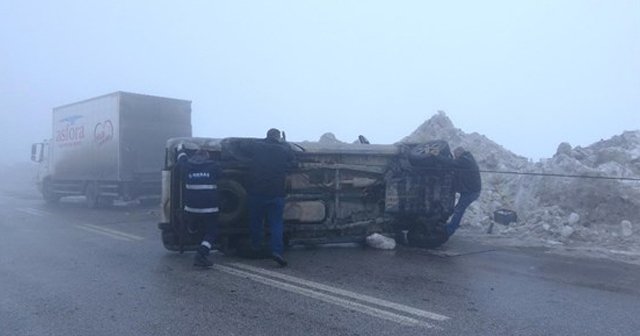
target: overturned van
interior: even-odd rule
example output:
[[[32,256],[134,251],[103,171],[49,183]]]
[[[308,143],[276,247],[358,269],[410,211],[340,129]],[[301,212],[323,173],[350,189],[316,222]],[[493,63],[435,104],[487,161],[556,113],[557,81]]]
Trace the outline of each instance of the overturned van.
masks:
[[[286,185],[287,194],[284,215],[285,242],[290,245],[302,244],[311,245],[328,243],[363,242],[369,234],[378,233],[394,237],[399,243],[426,248],[436,247],[448,240],[444,226],[453,211],[455,199],[453,170],[431,153],[435,147],[440,156],[452,157],[446,141],[434,141],[418,144],[375,145],[364,142],[355,144],[329,144],[317,142],[288,143],[295,153],[299,165],[288,174]],[[176,156],[178,146],[190,151],[205,149],[211,158],[219,162],[222,168],[222,178],[217,182],[221,204],[219,217],[218,242],[220,250],[227,252],[246,248],[249,238],[249,226],[247,206],[248,163],[252,159],[242,150],[253,142],[263,140],[254,138],[174,138],[167,141],[165,165],[163,172],[160,230],[163,244],[168,250],[181,252],[195,250],[202,239],[204,228],[197,230],[186,230],[183,220],[181,192],[183,188]]]

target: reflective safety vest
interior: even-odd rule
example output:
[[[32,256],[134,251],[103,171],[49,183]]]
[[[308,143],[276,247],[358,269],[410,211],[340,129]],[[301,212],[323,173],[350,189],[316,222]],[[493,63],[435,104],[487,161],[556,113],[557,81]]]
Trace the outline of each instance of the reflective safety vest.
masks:
[[[200,214],[211,214],[219,212],[219,206],[217,180],[220,175],[220,166],[211,160],[197,160],[184,158],[178,162],[181,170],[183,189],[183,208],[185,212]]]

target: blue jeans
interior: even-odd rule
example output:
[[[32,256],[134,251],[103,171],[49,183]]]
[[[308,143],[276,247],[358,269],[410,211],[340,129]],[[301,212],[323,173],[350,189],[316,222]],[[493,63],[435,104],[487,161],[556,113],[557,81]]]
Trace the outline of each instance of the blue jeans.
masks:
[[[284,249],[283,238],[283,225],[284,197],[279,197],[255,195],[249,195],[248,203],[249,207],[250,226],[251,238],[251,246],[254,251],[260,251],[264,237],[263,229],[265,219],[269,226],[270,236],[270,243],[271,253],[282,254]]]
[[[450,237],[457,230],[463,217],[464,213],[470,204],[476,200],[479,196],[481,192],[474,192],[470,193],[461,193],[457,203],[454,208],[453,214],[449,222],[446,226],[447,233]]]

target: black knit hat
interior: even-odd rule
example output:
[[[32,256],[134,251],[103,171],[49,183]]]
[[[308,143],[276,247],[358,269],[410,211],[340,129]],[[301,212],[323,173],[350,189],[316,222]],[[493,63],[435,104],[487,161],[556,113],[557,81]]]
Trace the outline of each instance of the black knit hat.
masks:
[[[272,128],[268,130],[267,134],[267,138],[273,139],[276,140],[280,140],[281,134],[279,130],[275,128]]]

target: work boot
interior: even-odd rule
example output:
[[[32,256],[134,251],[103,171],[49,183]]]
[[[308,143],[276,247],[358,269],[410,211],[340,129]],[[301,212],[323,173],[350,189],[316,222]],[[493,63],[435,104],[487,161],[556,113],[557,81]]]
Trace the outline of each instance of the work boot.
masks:
[[[196,254],[194,260],[194,266],[199,267],[207,268],[213,266],[213,264],[207,257],[200,254]]]
[[[272,253],[271,255],[271,259],[275,261],[281,267],[285,267],[289,264],[287,262],[280,254],[276,253]]]
[[[208,259],[209,252],[209,249],[205,246],[201,245],[198,249],[196,254],[194,258],[194,266],[201,267],[210,267],[214,264]]]

